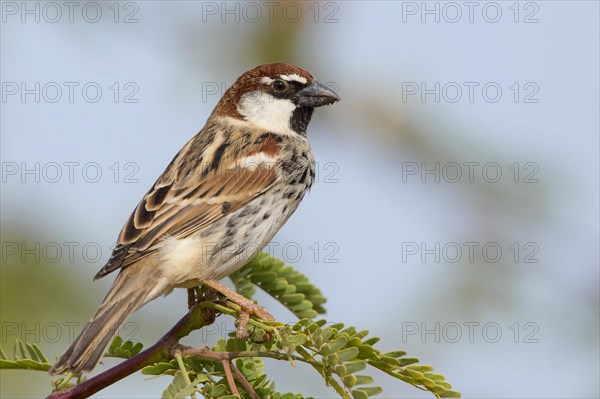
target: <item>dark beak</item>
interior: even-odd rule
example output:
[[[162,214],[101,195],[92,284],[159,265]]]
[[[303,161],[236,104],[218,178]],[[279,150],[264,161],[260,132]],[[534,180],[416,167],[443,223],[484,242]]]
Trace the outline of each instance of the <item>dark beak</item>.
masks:
[[[311,107],[313,108],[331,104],[341,100],[340,98],[335,92],[324,85],[314,80],[310,85],[304,88],[297,93],[297,104],[301,107]]]

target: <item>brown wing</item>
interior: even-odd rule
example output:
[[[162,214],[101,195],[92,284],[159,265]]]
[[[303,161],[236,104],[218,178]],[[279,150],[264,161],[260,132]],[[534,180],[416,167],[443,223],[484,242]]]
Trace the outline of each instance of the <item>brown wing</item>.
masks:
[[[241,208],[250,201],[268,190],[276,180],[275,158],[278,152],[277,140],[271,135],[265,134],[259,135],[255,141],[245,139],[249,144],[240,149],[229,144],[229,140],[224,137],[217,137],[204,143],[197,143],[201,140],[200,133],[184,147],[138,205],[121,231],[117,244],[108,262],[97,274],[95,280],[119,268],[127,266],[150,253],[160,245],[160,238],[166,235],[178,238],[183,238],[207,228],[218,219]],[[198,145],[204,146],[204,151],[198,151]]]

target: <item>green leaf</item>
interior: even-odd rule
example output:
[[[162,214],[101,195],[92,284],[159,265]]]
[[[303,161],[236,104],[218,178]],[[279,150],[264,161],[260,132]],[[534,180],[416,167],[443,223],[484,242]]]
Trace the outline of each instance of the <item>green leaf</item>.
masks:
[[[446,398],[460,398],[461,396],[462,395],[458,392],[449,390],[447,391],[445,391],[441,396],[441,397]]]
[[[363,385],[370,384],[373,382],[373,378],[371,376],[365,375],[360,375],[350,374],[342,378],[344,385],[348,387],[352,387],[356,385]]]
[[[225,351],[230,352],[240,351],[244,351],[247,349],[246,340],[239,339],[235,338],[231,338],[226,341]]]
[[[339,332],[347,335],[352,337],[353,336],[356,334],[356,328],[352,326],[348,327],[343,330]]]
[[[251,279],[255,284],[260,285],[259,283],[268,282],[266,283],[273,282],[277,279],[277,274],[273,272],[254,272],[256,273],[251,273]]]
[[[291,304],[295,304],[299,303],[303,301],[305,297],[304,294],[300,293],[293,293],[289,294],[286,294],[282,295],[278,298],[280,302],[281,302],[287,305]]]
[[[25,344],[22,340],[18,339],[15,342],[15,359],[23,359],[27,358]]]
[[[314,312],[313,305],[310,301],[304,299],[298,303],[294,304],[287,302],[286,303],[289,309],[293,311],[297,315],[307,310],[310,310]],[[316,316],[316,311],[315,314]]]
[[[355,390],[351,392],[354,399],[368,399],[368,394],[365,392],[361,390]]]
[[[341,363],[349,361],[355,358],[359,353],[358,348],[347,348],[327,356],[326,355],[327,363],[333,365]]]
[[[157,363],[153,365],[144,367],[141,371],[143,375],[174,375],[178,368],[177,364],[175,360],[169,363],[163,362]]]
[[[114,353],[115,349],[121,346],[123,341],[123,340],[120,336],[116,335],[110,345],[108,349],[108,353]]]
[[[122,338],[116,335],[104,356],[109,356],[123,358],[127,359],[133,357],[141,351],[143,347],[143,343],[134,343],[128,340],[124,342]]]
[[[351,374],[365,369],[367,365],[364,361],[353,361],[336,366],[335,370],[337,374],[343,377],[344,376],[348,374]]]
[[[367,345],[372,346],[380,341],[380,338],[378,337],[373,337],[369,339],[363,342],[365,343],[363,344]],[[399,351],[397,352],[401,352],[403,351]],[[406,354],[405,352],[404,354]]]
[[[363,385],[372,384],[373,382],[373,377],[372,377],[368,375],[353,375],[357,378],[356,379],[355,385]]]
[[[14,359],[10,360],[2,350],[0,350],[0,369],[22,369],[29,370],[48,371],[51,367],[46,357],[41,350],[36,344],[30,344],[17,338],[14,347]]]
[[[407,369],[406,371],[408,375],[416,380],[420,380],[424,378],[425,378],[423,374],[417,371],[412,371],[414,370]]]
[[[416,371],[423,373],[433,371],[433,367],[428,365],[414,365],[416,366],[411,366],[407,367],[407,370],[411,370]]]
[[[307,318],[314,318],[318,316],[318,312],[313,309],[306,309],[308,310],[298,311],[294,311],[298,317]]]
[[[382,355],[393,358],[398,358],[406,355],[407,353],[404,351],[400,351],[400,350],[398,351],[394,351],[385,353]]]
[[[425,376],[430,379],[434,381],[440,382],[445,380],[445,377],[442,375],[431,373],[425,373]]]
[[[38,357],[37,353],[33,348],[31,344],[25,343],[26,348],[29,355],[29,358],[37,362],[39,362],[40,358]]]
[[[49,363],[48,359],[45,356],[37,344],[30,344],[33,350],[36,352],[37,356],[41,362],[45,363]]]
[[[162,399],[184,399],[188,397],[196,391],[195,382],[188,384],[182,372],[178,370],[174,377],[173,381],[169,384],[162,394]]]
[[[327,355],[335,352],[342,349],[348,342],[348,340],[344,337],[338,337],[334,339],[323,345],[320,350],[323,355]]]
[[[366,387],[355,390],[352,391],[353,397],[358,399],[359,398],[368,398],[368,397],[377,395],[383,392],[382,388],[378,386],[374,386],[372,387]]]
[[[51,366],[49,363],[44,363],[36,361],[29,359],[17,359],[12,361],[4,359],[0,359],[0,369],[25,369],[42,371],[46,371],[50,370]]]
[[[233,278],[236,285],[241,284],[240,280],[246,278],[279,301],[297,316],[301,318],[312,318],[326,310],[321,305],[327,301],[319,289],[315,286],[302,274],[298,272],[292,267],[266,253],[261,253],[236,273]]]
[[[416,358],[401,358],[400,360],[399,358],[400,366],[403,367],[413,364],[417,363],[420,361]]]

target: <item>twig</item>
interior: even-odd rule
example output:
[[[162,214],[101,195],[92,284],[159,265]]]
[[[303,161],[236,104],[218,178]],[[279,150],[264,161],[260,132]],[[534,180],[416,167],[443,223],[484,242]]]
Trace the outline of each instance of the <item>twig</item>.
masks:
[[[174,356],[174,353],[181,353],[182,357],[191,356],[196,357],[201,360],[215,361],[219,362],[223,360],[233,360],[239,358],[251,358],[255,357],[270,358],[278,360],[287,360],[291,359],[303,362],[315,366],[320,366],[319,362],[313,359],[308,359],[300,356],[292,355],[291,356],[284,352],[271,350],[263,351],[238,351],[222,352],[214,351],[207,347],[203,348],[195,348],[183,345],[177,345],[172,348],[171,355]]]
[[[240,397],[240,395],[234,380],[232,372],[231,367],[230,361],[226,359],[222,359],[221,363],[222,363],[224,370],[225,375],[232,394],[238,397]]]
[[[73,399],[86,398],[147,366],[161,361],[179,357],[192,356],[205,360],[219,362],[223,364],[228,382],[233,394],[239,395],[231,371],[253,399],[259,399],[257,394],[242,373],[230,362],[237,358],[265,357],[281,360],[296,360],[310,364],[319,370],[319,362],[307,356],[297,356],[278,351],[244,351],[216,352],[207,347],[203,348],[194,348],[179,344],[179,340],[193,331],[213,323],[217,312],[239,317],[240,313],[237,305],[228,302],[231,308],[208,301],[202,301],[193,306],[187,314],[166,334],[153,345],[132,358],[126,360],[114,367],[66,391],[57,392],[50,395],[45,399]],[[277,331],[270,326],[250,318],[248,324],[267,330]],[[340,387],[333,386],[339,392]]]
[[[320,373],[325,379],[328,384],[332,386],[337,393],[344,399],[351,399],[350,395],[341,387],[335,379],[331,378],[327,378],[325,372],[324,374],[323,366],[317,362],[311,362],[315,359],[302,347],[297,347],[296,350],[301,355],[303,360],[312,365],[312,367]]]
[[[243,386],[253,399],[260,399],[260,398],[251,385],[245,377],[239,370],[235,365],[232,365],[232,369],[237,378]]]
[[[188,289],[187,290],[187,303],[188,309],[191,309],[196,302],[195,288],[190,288]]]
[[[86,398],[124,378],[136,372],[146,366],[168,358],[171,354],[171,348],[177,346],[179,340],[195,330],[214,323],[215,315],[214,311],[210,306],[211,302],[201,302],[196,305],[166,334],[158,340],[155,344],[131,358],[126,360],[114,367],[66,391],[57,392],[50,395],[45,399],[71,399]]]

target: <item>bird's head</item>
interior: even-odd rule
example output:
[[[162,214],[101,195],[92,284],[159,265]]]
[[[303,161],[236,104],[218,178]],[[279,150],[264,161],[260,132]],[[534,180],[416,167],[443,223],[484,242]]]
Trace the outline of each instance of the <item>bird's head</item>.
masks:
[[[307,126],[310,121],[314,108],[331,104],[340,100],[339,96],[332,90],[315,80],[313,76],[307,71],[292,65],[280,63],[261,65],[248,71],[239,77],[236,81],[225,93],[213,111],[213,115],[228,116],[238,120],[247,122],[257,127],[273,132],[305,135]]]

